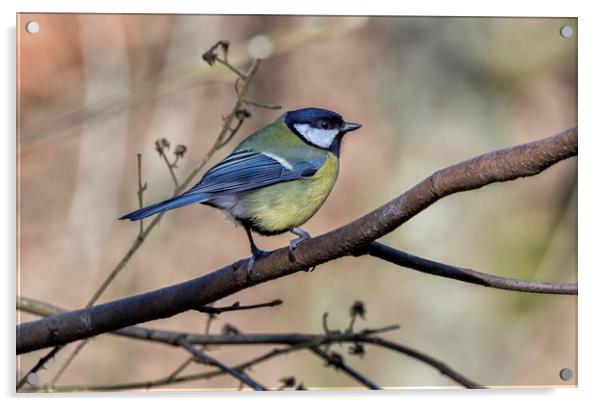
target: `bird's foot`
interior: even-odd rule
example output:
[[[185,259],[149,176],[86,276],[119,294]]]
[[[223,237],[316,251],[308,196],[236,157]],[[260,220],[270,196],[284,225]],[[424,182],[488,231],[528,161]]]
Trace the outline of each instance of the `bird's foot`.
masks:
[[[248,261],[247,266],[247,276],[250,280],[254,265],[257,259],[268,255],[269,253],[268,251],[264,251],[260,249],[256,248],[252,250],[252,254]]]
[[[291,262],[294,262],[296,259],[294,255],[295,250],[300,243],[306,240],[311,238],[311,235],[303,229],[296,227],[291,227],[290,232],[299,236],[299,238],[294,239],[289,242],[288,253],[289,251],[289,258]]]

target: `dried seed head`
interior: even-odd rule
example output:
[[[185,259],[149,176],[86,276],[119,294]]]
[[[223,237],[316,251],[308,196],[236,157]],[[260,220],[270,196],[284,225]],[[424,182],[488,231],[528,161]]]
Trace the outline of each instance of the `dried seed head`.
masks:
[[[283,385],[283,387],[294,387],[296,383],[296,380],[294,376],[287,376],[289,377],[284,377],[279,380]]]
[[[365,353],[365,350],[363,344],[356,342],[353,346],[349,348],[349,352],[348,352],[350,355],[359,356],[361,359]]]
[[[243,120],[246,118],[251,117],[251,114],[249,110],[245,109],[240,109],[236,111],[235,116],[238,120]]]
[[[183,158],[186,152],[187,152],[187,148],[185,145],[179,144],[178,144],[175,149],[174,151],[174,155],[179,158]]]
[[[240,334],[240,330],[236,327],[233,325],[229,323],[228,323],[223,327],[222,332],[223,335],[238,335]]]
[[[352,317],[356,316],[360,316],[363,320],[365,317],[366,309],[364,304],[363,302],[359,300],[354,302],[350,310],[351,315]]]
[[[160,138],[162,139],[157,139],[155,142],[155,146],[156,150],[159,154],[163,154],[164,153],[164,149],[169,149],[170,145],[169,141],[165,138]]]
[[[337,369],[341,367],[344,363],[344,360],[342,355],[334,351],[330,353],[330,359],[327,364],[332,366]]]

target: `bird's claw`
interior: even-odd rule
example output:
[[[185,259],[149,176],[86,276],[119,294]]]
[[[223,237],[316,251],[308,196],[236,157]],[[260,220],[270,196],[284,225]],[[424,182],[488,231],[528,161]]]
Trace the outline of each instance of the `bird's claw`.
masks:
[[[300,243],[306,240],[311,238],[310,234],[304,230],[297,227],[293,227],[288,230],[292,233],[299,236],[299,238],[294,239],[289,242],[288,250],[290,262],[294,262],[296,259],[294,255],[294,251]]]
[[[289,258],[291,262],[294,262],[296,259],[294,255],[294,252],[298,245],[302,242],[309,238],[310,237],[300,237],[290,241],[289,244],[288,248]]]
[[[253,272],[254,265],[257,259],[258,259],[269,254],[267,253],[269,252],[258,249],[254,249],[256,250],[253,250],[252,254],[247,263],[247,275],[248,279],[250,279]]]

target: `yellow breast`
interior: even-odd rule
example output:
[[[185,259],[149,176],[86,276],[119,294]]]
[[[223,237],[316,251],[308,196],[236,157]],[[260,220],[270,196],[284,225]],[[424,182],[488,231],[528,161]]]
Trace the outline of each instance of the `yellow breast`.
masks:
[[[275,233],[284,231],[294,226],[300,226],[310,219],[322,205],[328,196],[337,178],[339,168],[338,159],[332,154],[328,152],[323,166],[312,176],[308,178],[273,185],[247,193],[241,203],[244,205],[244,210],[259,230],[265,233]]]

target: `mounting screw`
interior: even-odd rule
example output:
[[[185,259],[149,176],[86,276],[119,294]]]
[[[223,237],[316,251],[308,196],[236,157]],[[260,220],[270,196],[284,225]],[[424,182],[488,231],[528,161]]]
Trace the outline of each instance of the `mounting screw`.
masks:
[[[29,373],[27,377],[27,383],[29,383],[31,385],[37,385],[39,379],[36,373]]]
[[[565,25],[567,26],[562,26],[560,29],[560,36],[564,38],[568,38],[572,37],[573,33],[573,30],[571,26]]]
[[[559,375],[560,377],[563,381],[567,381],[571,379],[573,375],[573,373],[571,369],[569,368],[564,368],[560,371]]]
[[[40,27],[38,22],[34,21],[30,21],[25,24],[25,30],[30,34],[35,34],[39,31]]]

